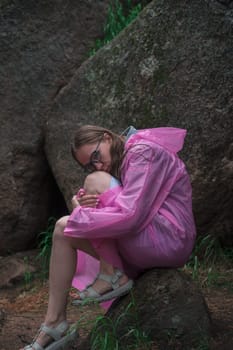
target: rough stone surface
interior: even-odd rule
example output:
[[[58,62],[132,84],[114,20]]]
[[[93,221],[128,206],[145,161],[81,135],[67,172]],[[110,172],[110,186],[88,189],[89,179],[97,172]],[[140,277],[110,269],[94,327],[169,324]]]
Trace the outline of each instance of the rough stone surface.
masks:
[[[26,249],[36,244],[35,236],[46,227],[48,217],[52,214],[52,208],[58,198],[59,194],[53,199],[59,191],[49,168],[43,148],[43,134],[44,116],[58,93],[67,84],[74,72],[87,57],[90,48],[96,38],[101,37],[109,1],[88,1],[32,0],[28,1],[14,0],[3,0],[0,4],[0,91],[1,107],[0,118],[1,122],[0,135],[1,142],[0,157],[0,210],[1,214],[0,254]]]
[[[211,333],[211,322],[208,310],[203,297],[200,291],[193,281],[183,272],[176,270],[164,270],[152,269],[140,277],[137,281],[132,293],[116,301],[111,307],[106,315],[107,321],[102,320],[94,331],[98,335],[111,332],[111,325],[114,324],[114,328],[115,334],[120,343],[120,349],[136,343],[137,329],[143,332],[152,340],[159,344],[159,349],[180,349],[184,350],[197,349],[203,344],[207,344]],[[79,350],[90,349],[90,336],[89,340],[79,346]]]
[[[218,1],[193,0],[187,5],[186,1],[158,0],[152,2],[145,8],[140,16],[114,40],[81,66],[67,86],[58,95],[47,119],[46,136],[46,153],[53,173],[59,186],[67,201],[81,182],[80,172],[69,157],[71,138],[77,125],[86,123],[100,124],[120,132],[131,123],[137,128],[167,126],[186,128],[188,132],[184,149],[181,154],[186,163],[190,173],[193,187],[193,204],[198,232],[221,235],[225,243],[232,243],[233,222],[232,218],[233,196],[233,144],[232,140],[233,120],[232,116],[233,108],[233,64],[232,60],[233,48],[233,15],[230,4],[222,4]]]
[[[194,210],[199,233],[213,233],[221,236],[225,243],[232,244],[233,170],[232,116],[233,66],[232,61],[233,39],[233,5],[233,1],[195,0],[188,5],[186,1],[152,1],[135,22],[126,29],[111,43],[77,69],[86,58],[88,50],[95,38],[101,35],[109,1],[35,1],[3,0],[0,5],[0,75],[1,121],[0,136],[1,140],[0,159],[0,209],[1,215],[0,254],[27,249],[37,243],[35,238],[40,231],[44,229],[54,206],[64,206],[63,195],[69,208],[71,197],[81,183],[83,178],[70,157],[70,142],[77,124],[90,123],[100,124],[119,131],[133,123],[137,128],[166,125],[187,128],[188,134],[182,155],[189,169],[193,186]],[[44,153],[44,135],[46,140]]]
[[[35,251],[20,252],[13,255],[4,257],[0,255],[0,277],[1,275],[0,284],[0,288],[5,288],[12,287],[18,282],[23,281],[27,282],[27,276],[31,276],[38,268],[38,262],[36,265],[36,257],[39,252]]]

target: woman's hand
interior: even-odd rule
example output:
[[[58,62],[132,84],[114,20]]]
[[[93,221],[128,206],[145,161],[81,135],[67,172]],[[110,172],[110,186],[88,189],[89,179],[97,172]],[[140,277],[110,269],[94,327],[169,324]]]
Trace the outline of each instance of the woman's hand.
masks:
[[[82,188],[80,188],[77,194],[72,197],[71,202],[73,209],[79,206],[84,207],[96,208],[99,202],[98,196],[94,194],[85,194],[85,190]]]
[[[83,196],[77,198],[79,205],[83,206],[84,207],[91,207],[95,208],[97,206],[99,202],[98,195],[87,195],[86,194],[82,195]]]
[[[72,208],[74,209],[79,206],[80,206],[80,205],[77,195],[74,195],[71,200]]]

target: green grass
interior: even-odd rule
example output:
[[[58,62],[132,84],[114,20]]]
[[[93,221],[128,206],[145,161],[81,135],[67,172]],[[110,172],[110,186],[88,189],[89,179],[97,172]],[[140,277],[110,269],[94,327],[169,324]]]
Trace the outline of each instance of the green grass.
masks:
[[[44,279],[48,277],[49,265],[50,258],[52,246],[52,241],[54,228],[56,221],[55,217],[50,217],[48,221],[47,228],[42,232],[38,235],[39,242],[39,246],[38,247],[40,251],[36,259],[40,259],[42,264],[42,278]]]
[[[226,263],[233,264],[233,248],[223,247],[218,237],[214,237],[210,235],[199,235],[196,241],[194,249],[192,254],[189,260],[188,265],[195,268],[197,264],[197,261],[207,266],[212,265],[220,261],[224,261]]]
[[[90,314],[88,314],[88,311],[82,316],[76,324],[77,329],[91,330],[91,336],[90,340],[91,346],[91,350],[118,350],[122,349],[122,344],[129,344],[124,346],[124,350],[132,350],[134,349],[147,350],[151,349],[152,343],[149,338],[141,328],[138,316],[137,308],[133,297],[133,293],[131,291],[131,301],[126,308],[122,314],[117,317],[116,321],[107,316],[101,314],[96,317],[90,320]],[[119,338],[119,333],[118,331],[122,324],[124,325],[122,328],[125,328],[126,323],[130,323],[127,332]]]
[[[132,5],[131,0],[128,0],[126,8],[125,9],[119,0],[114,0],[109,8],[107,15],[106,23],[104,27],[104,39],[97,39],[93,47],[90,51],[90,56],[94,55],[99,49],[108,43],[122,31],[126,27],[135,19],[142,10],[142,6],[140,3],[135,6]]]
[[[231,291],[233,291],[233,278],[231,277],[233,268],[233,248],[229,248],[223,247],[219,239],[210,235],[200,236],[198,237],[192,254],[188,262],[183,268],[191,273],[193,279],[199,282],[202,287],[222,287],[226,288]],[[228,276],[228,271],[230,272]]]
[[[29,261],[28,257],[24,257],[24,263],[26,268],[25,270],[24,277],[24,281],[25,289],[28,289],[30,287],[33,277],[33,275],[29,268]]]

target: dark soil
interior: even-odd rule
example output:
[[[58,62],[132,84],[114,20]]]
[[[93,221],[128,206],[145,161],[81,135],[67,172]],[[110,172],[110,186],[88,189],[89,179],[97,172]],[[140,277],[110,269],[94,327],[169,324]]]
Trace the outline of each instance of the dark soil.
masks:
[[[32,340],[38,328],[43,321],[47,306],[48,294],[48,288],[47,283],[40,283],[34,283],[32,287],[28,289],[22,286],[13,288],[3,289],[0,290],[0,350],[19,349],[31,343]],[[86,306],[81,308],[71,307],[71,304],[68,308],[68,318],[71,323],[74,323],[83,318],[82,326],[79,329],[80,340],[86,337],[91,327],[92,321],[99,315],[103,313],[102,309],[96,305],[91,307]]]
[[[30,343],[37,330],[39,325],[43,322],[43,317],[45,313],[46,309],[48,294],[47,283],[43,283],[37,281],[28,286],[22,285],[4,289],[0,289],[0,350],[6,350],[19,349]],[[211,287],[204,287],[203,292],[210,311],[213,322],[213,335],[209,350],[233,350],[233,290],[227,286],[219,286],[215,285]],[[77,322],[80,318],[83,319],[79,327],[79,331],[80,337],[79,342],[85,339],[91,327],[93,321],[97,315],[103,314],[103,310],[97,306],[87,306],[80,308],[68,306],[68,318],[71,323]],[[229,271],[225,277],[232,275],[233,270]],[[155,343],[152,345],[153,350],[158,349]],[[79,349],[76,345],[71,349]],[[202,350],[208,350],[205,346]]]

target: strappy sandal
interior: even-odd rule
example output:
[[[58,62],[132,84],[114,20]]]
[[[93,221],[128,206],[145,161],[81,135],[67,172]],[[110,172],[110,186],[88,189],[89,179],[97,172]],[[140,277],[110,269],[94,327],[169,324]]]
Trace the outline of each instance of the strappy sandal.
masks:
[[[58,350],[65,349],[68,344],[75,340],[78,336],[77,330],[71,328],[69,331],[69,326],[67,322],[68,321],[62,321],[57,327],[53,328],[47,326],[43,324],[41,326],[38,332],[38,333],[43,332],[50,336],[53,340],[50,344],[44,347],[43,347],[35,341],[34,340],[31,344],[24,347],[24,350]],[[65,335],[63,334],[66,333]]]
[[[126,294],[130,291],[133,286],[133,280],[128,280],[128,282],[121,286],[119,285],[119,281],[123,274],[120,270],[116,270],[114,274],[114,275],[98,274],[94,282],[81,292],[77,292],[79,296],[79,299],[74,299],[72,302],[73,305],[82,305],[93,302],[101,302],[113,299],[122,296]],[[111,286],[111,290],[103,294],[100,294],[94,290],[93,286],[96,281],[97,280],[102,280],[108,282]]]

